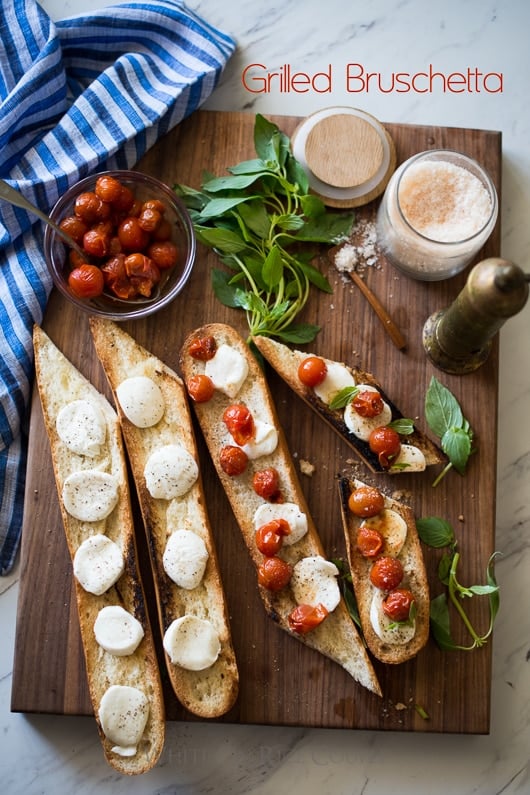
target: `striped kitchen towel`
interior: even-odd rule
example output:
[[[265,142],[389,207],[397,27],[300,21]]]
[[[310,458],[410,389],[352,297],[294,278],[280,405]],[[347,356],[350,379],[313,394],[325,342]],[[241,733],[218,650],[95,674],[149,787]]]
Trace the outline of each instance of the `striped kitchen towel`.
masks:
[[[148,0],[129,2],[53,23],[35,0],[0,0],[0,176],[47,212],[70,185],[91,172],[108,168],[131,168],[156,140],[199,107],[215,88],[221,72],[236,47],[233,39],[210,25],[177,0]],[[43,225],[29,214],[0,202],[0,575],[11,571],[20,540],[27,447],[28,407],[33,376],[32,325],[41,322],[51,285],[42,254]]]

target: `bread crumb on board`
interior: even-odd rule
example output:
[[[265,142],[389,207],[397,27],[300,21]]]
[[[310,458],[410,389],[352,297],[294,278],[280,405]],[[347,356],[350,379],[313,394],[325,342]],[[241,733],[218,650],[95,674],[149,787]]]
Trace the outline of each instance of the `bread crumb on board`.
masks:
[[[311,478],[316,469],[315,465],[308,461],[304,459],[299,459],[299,465],[301,473]]]

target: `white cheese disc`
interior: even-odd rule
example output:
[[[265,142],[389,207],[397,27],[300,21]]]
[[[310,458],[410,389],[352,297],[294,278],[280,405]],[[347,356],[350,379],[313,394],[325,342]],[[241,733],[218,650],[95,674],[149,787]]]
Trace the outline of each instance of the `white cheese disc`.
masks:
[[[396,624],[384,614],[382,605],[386,595],[384,591],[374,588],[370,609],[370,620],[374,631],[382,641],[394,645],[407,643],[414,637],[416,629],[414,619],[410,622]]]
[[[337,580],[339,572],[336,565],[321,556],[311,556],[302,559],[295,564],[290,582],[296,603],[314,606],[321,604],[331,613],[340,602],[340,591]]]
[[[276,449],[278,442],[278,431],[274,426],[266,422],[256,419],[254,422],[255,432],[253,439],[249,442],[242,446],[243,451],[245,452],[249,459],[256,459],[262,456],[271,454]]]
[[[144,692],[134,687],[119,685],[111,685],[104,694],[99,705],[98,715],[104,735],[115,745],[111,750],[121,756],[131,756],[135,755],[149,716],[149,702]]]
[[[108,473],[98,470],[89,469],[74,472],[64,480],[62,492],[62,498],[66,511],[79,521],[93,522],[105,519],[112,511],[118,502],[119,494],[118,481],[116,477]]]
[[[218,348],[214,357],[206,362],[205,369],[205,374],[212,380],[214,387],[231,398],[235,397],[239,391],[248,374],[248,363],[246,359],[240,352],[230,345],[225,344],[221,344]]]
[[[105,650],[114,656],[128,656],[135,651],[144,636],[144,631],[142,625],[134,616],[119,605],[109,605],[100,610],[94,624],[94,632],[97,643]]]
[[[202,580],[208,559],[208,551],[202,538],[191,530],[178,529],[171,534],[167,542],[163,557],[163,566],[169,577],[180,587],[190,590],[198,586]]]
[[[74,453],[92,458],[99,455],[106,439],[106,421],[102,411],[96,404],[84,399],[79,399],[66,404],[58,413],[56,420],[56,430],[63,443]]]
[[[164,415],[165,404],[162,392],[157,384],[150,378],[146,376],[134,376],[121,381],[116,390],[117,397],[122,410],[129,421],[139,428],[146,428],[156,425]]]
[[[426,467],[426,461],[423,452],[418,448],[409,444],[402,444],[399,455],[391,462],[391,470],[395,469],[403,472],[424,471]]]
[[[74,557],[73,566],[74,575],[85,590],[96,595],[100,595],[106,592],[119,578],[124,570],[124,562],[123,555],[118,545],[106,536],[98,533],[84,540],[77,550]]]
[[[353,376],[345,366],[339,363],[326,361],[327,373],[322,383],[314,387],[314,391],[317,395],[325,404],[329,404],[335,395],[344,388],[355,386],[355,380]]]
[[[163,645],[173,664],[178,665],[188,670],[204,670],[214,664],[218,657],[221,649],[219,637],[211,622],[192,615],[185,615],[173,621],[164,634]]]
[[[370,527],[380,532],[385,540],[384,550],[384,554],[394,557],[398,556],[406,540],[408,530],[406,521],[395,511],[385,507],[383,510],[373,517],[364,519],[360,526]]]
[[[307,516],[300,510],[299,506],[293,503],[285,502],[287,503],[264,503],[257,508],[254,517],[254,526],[256,530],[263,525],[275,519],[285,519],[288,523],[290,527],[290,533],[283,537],[283,544],[288,546],[294,544],[298,541],[306,534],[308,529]]]
[[[349,431],[362,440],[368,441],[371,433],[376,428],[388,425],[392,419],[392,413],[391,409],[387,403],[383,401],[383,410],[380,414],[373,418],[363,417],[357,413],[353,407],[352,401],[345,407],[344,414],[344,420]],[[378,392],[378,390],[370,385],[363,384],[358,386],[360,391],[367,391]]]
[[[182,496],[188,492],[198,478],[199,472],[197,464],[194,458],[182,445],[170,444],[158,448],[149,456],[144,469],[144,473],[147,489],[153,498],[170,500],[174,498]]]

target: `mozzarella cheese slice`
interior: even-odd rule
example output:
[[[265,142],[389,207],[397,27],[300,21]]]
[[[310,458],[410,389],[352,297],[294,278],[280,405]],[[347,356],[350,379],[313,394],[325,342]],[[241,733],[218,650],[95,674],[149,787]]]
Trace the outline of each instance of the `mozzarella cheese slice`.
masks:
[[[217,350],[215,356],[206,362],[205,369],[205,374],[212,380],[214,387],[231,398],[235,397],[239,391],[248,374],[248,364],[244,356],[232,346],[225,344],[221,344]]]
[[[285,503],[264,503],[258,507],[254,515],[254,526],[256,530],[263,525],[275,519],[284,519],[289,523],[290,529],[290,533],[283,537],[283,545],[293,545],[307,533],[308,527],[306,514],[301,511],[298,505],[287,502]]]
[[[111,685],[104,694],[99,705],[98,714],[102,729],[106,737],[115,744],[111,751],[122,756],[134,756],[148,720],[149,712],[149,702],[144,692],[134,687],[119,685]]]
[[[134,616],[119,605],[109,605],[100,610],[94,624],[94,632],[97,643],[106,651],[115,656],[128,656],[135,651],[144,636],[144,631],[142,625]]]
[[[214,664],[220,654],[221,646],[218,634],[212,624],[207,620],[199,618],[193,615],[185,615],[172,622],[164,634],[163,645],[173,664],[178,665],[188,670],[204,670]]]
[[[389,508],[385,508],[375,516],[363,520],[361,526],[369,527],[379,531],[385,540],[384,554],[394,557],[398,556],[405,542],[408,530],[406,521],[394,510]]]
[[[209,555],[205,544],[202,538],[190,530],[178,529],[171,534],[167,542],[163,557],[163,565],[167,574],[178,586],[188,590],[194,589],[202,581]]]
[[[165,404],[162,392],[157,384],[150,378],[146,376],[133,376],[120,383],[116,390],[117,397],[122,410],[129,421],[139,428],[146,428],[156,425],[164,415],[165,409]]]
[[[339,363],[326,361],[327,373],[322,383],[314,387],[314,391],[317,395],[324,403],[329,404],[335,395],[344,388],[355,386],[355,380],[353,376],[345,366]]]
[[[80,455],[92,458],[99,455],[106,439],[106,422],[102,411],[96,404],[84,399],[79,399],[66,404],[58,413],[56,420],[56,429],[60,438],[70,451]]]
[[[386,594],[381,589],[374,588],[370,609],[370,620],[374,631],[382,641],[393,645],[398,644],[405,644],[413,638],[416,630],[415,621],[396,624],[384,614],[382,605]]]
[[[172,444],[159,447],[149,457],[143,470],[147,488],[153,498],[170,500],[185,495],[196,481],[199,474],[198,466],[194,458],[182,445]]]
[[[106,536],[99,534],[94,534],[81,543],[75,554],[73,564],[74,575],[84,589],[88,592],[98,595],[105,593],[119,578],[124,570],[124,562],[123,555],[118,545]]]
[[[242,446],[243,451],[245,452],[249,459],[255,459],[265,455],[269,455],[276,449],[278,442],[278,431],[274,426],[261,420],[254,420],[255,431],[254,438],[249,442]]]
[[[404,472],[419,471],[423,471],[426,467],[426,461],[423,452],[418,448],[409,444],[402,444],[399,455],[391,462],[391,470],[395,468],[403,469]]]
[[[380,414],[373,418],[363,417],[356,412],[351,402],[344,408],[344,420],[348,430],[361,440],[368,441],[371,433],[376,428],[388,425],[392,419],[392,412],[390,406],[383,400],[383,410]],[[358,386],[360,391],[365,391],[378,392],[378,390],[370,385],[363,384]]]
[[[339,571],[335,565],[321,556],[311,556],[302,559],[295,564],[290,582],[296,602],[313,606],[321,604],[331,613],[340,602],[340,591],[337,581]]]
[[[62,498],[65,509],[75,518],[81,521],[92,522],[103,520],[111,513],[118,501],[119,496],[118,481],[116,477],[108,473],[98,470],[89,469],[77,471],[69,475],[63,483]]]

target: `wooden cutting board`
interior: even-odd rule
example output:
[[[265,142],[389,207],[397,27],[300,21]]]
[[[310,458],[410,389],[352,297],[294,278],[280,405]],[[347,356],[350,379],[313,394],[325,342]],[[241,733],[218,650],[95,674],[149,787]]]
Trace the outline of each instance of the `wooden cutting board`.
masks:
[[[362,689],[341,668],[286,635],[265,616],[255,587],[255,575],[203,442],[198,438],[201,464],[225,584],[240,675],[240,696],[234,709],[219,722],[436,732],[488,733],[490,718],[491,644],[474,652],[441,653],[432,640],[414,661],[397,667],[374,663],[385,695],[381,699]],[[442,374],[429,363],[422,347],[422,328],[429,315],[451,303],[465,282],[465,274],[444,283],[419,283],[400,275],[383,259],[365,268],[365,279],[394,317],[409,342],[405,352],[395,349],[360,291],[322,257],[322,266],[333,287],[333,295],[314,292],[303,317],[323,327],[311,349],[372,371],[405,414],[426,430],[422,403],[432,373],[455,393],[475,431],[478,451],[472,458],[464,478],[452,472],[433,490],[433,472],[382,476],[382,487],[403,491],[419,517],[438,515],[453,523],[463,555],[458,577],[465,584],[483,582],[486,565],[495,544],[496,448],[498,391],[498,348],[496,343],[486,364],[476,373],[461,377]],[[39,400],[33,399],[12,694],[12,711],[91,715],[68,557]],[[313,476],[301,475],[302,485],[329,557],[344,556],[337,483],[339,473],[371,478],[357,463],[351,450],[270,372],[269,381],[293,456],[314,465]],[[158,143],[137,167],[171,185],[178,181],[199,188],[203,170],[222,176],[227,166],[253,156],[253,113],[198,111]],[[153,317],[125,324],[126,331],[176,369],[179,346],[190,330],[207,321],[229,322],[245,335],[247,323],[241,311],[224,308],[211,292],[209,270],[218,263],[214,254],[199,246],[194,272],[186,290],[172,305]],[[487,168],[500,192],[501,134],[496,132],[427,126],[388,124],[400,161],[424,149],[451,148],[475,157]],[[92,346],[86,318],[54,292],[43,324],[50,337],[97,387],[110,394]],[[156,621],[142,525],[138,518],[137,533],[145,585]],[[424,548],[433,596],[440,592],[436,570],[440,552]],[[171,720],[194,720],[180,705],[166,687],[167,716]],[[469,607],[478,626],[487,627],[486,607],[476,602]],[[375,204],[356,212],[362,230],[370,229]],[[482,255],[499,255],[500,228],[498,224]],[[300,120],[292,117],[270,117],[291,136]],[[419,706],[429,715],[421,718]]]

